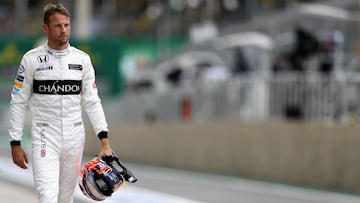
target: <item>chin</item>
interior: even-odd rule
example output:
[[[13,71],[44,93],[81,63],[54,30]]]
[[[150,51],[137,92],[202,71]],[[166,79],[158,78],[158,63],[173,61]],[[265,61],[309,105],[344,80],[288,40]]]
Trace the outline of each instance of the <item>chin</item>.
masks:
[[[60,46],[64,46],[68,44],[68,40],[64,41],[58,41],[57,45],[58,44]]]

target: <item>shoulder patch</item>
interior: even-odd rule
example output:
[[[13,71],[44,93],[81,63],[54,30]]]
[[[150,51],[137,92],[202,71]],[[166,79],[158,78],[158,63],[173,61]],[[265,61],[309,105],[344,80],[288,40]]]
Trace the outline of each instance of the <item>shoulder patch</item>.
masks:
[[[25,71],[25,67],[21,64],[20,64],[17,71],[17,75],[22,76],[24,75]]]

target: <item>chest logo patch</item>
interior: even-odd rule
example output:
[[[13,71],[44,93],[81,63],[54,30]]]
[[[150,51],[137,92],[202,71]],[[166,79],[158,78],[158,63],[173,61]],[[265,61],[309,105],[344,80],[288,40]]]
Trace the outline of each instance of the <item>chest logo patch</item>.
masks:
[[[39,55],[37,58],[38,63],[45,63],[49,61],[49,56],[47,55]]]
[[[44,67],[40,67],[35,69],[36,71],[36,72],[49,70],[53,70],[53,66],[48,66]]]
[[[82,65],[78,64],[68,64],[69,70],[75,70],[82,71]]]

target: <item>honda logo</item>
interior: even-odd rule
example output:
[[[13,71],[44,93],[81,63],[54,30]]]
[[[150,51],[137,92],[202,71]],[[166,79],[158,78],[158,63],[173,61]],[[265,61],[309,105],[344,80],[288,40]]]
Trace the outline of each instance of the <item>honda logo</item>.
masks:
[[[40,63],[45,63],[49,61],[49,56],[47,55],[41,55],[37,57],[37,61]]]

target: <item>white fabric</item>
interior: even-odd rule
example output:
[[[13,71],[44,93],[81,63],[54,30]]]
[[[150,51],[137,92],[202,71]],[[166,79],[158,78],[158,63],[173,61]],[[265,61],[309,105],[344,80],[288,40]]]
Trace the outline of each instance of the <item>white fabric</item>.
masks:
[[[49,49],[45,44],[27,52],[23,57],[17,73],[11,97],[9,116],[10,120],[9,137],[10,141],[20,141],[23,134],[24,119],[27,106],[29,105],[32,116],[32,156],[35,187],[41,203],[71,203],[74,189],[84,146],[85,132],[82,119],[82,105],[86,111],[96,134],[102,131],[108,131],[104,113],[95,83],[95,74],[89,55],[71,46],[67,49],[59,52]],[[73,84],[67,81],[80,81],[82,86]],[[40,85],[33,88],[34,81],[40,81]],[[51,84],[47,86],[43,84],[44,81]],[[81,91],[76,94],[77,89]]]

